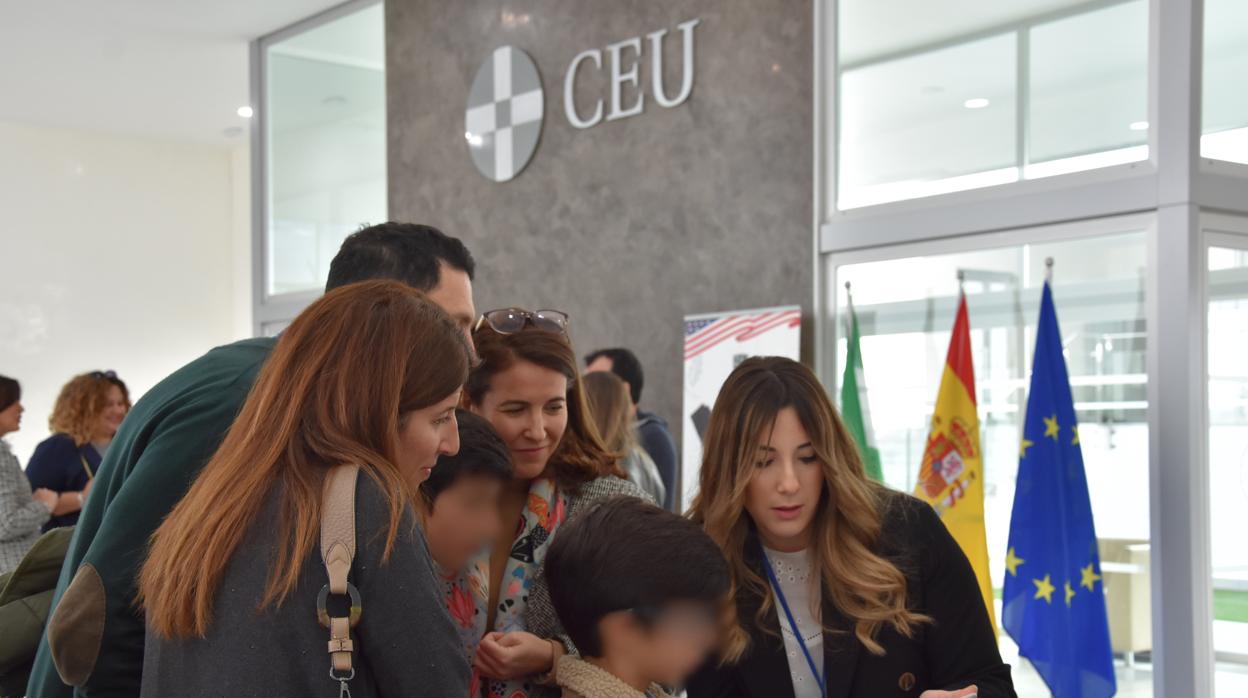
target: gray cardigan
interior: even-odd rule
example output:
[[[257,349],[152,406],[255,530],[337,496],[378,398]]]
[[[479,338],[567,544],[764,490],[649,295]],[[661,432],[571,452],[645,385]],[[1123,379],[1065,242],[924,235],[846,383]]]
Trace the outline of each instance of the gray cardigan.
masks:
[[[296,591],[279,607],[258,611],[276,542],[278,500],[274,496],[229,562],[217,594],[213,622],[205,639],[166,640],[147,631],[141,695],[145,698],[216,696],[312,697],[339,698],[339,684],[329,678],[328,632],[316,620],[316,597],[327,578],[318,548],[306,559]],[[387,564],[380,563],[389,515],[379,487],[361,471],[356,490],[357,553],[348,579],[360,590],[363,611],[359,625],[354,630],[356,678],[348,684],[353,698],[388,696],[467,696],[470,671],[454,626],[441,597],[424,536],[416,526],[410,508]]]
[[[39,538],[41,528],[49,519],[51,514],[45,505],[33,499],[31,487],[16,456],[12,452],[7,442],[0,440],[0,576],[16,568],[26,553]]]
[[[574,655],[578,654],[576,647],[566,635],[552,604],[544,566],[534,579],[534,586],[529,598],[526,619],[528,631],[542,638],[559,640]],[[592,480],[570,494],[568,501],[567,520],[588,509],[595,503],[617,496],[630,496],[639,498],[651,503],[656,502],[632,482],[615,477],[608,476]],[[553,698],[560,695],[560,690],[554,686],[535,685],[530,694],[531,698]]]

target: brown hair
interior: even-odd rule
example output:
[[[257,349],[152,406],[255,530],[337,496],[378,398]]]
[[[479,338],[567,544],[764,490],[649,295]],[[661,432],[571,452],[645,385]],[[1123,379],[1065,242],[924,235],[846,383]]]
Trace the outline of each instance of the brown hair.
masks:
[[[823,595],[853,622],[855,636],[872,654],[883,655],[884,649],[874,638],[884,623],[909,638],[928,618],[907,608],[907,581],[901,569],[875,551],[881,528],[881,513],[887,494],[883,487],[867,479],[857,447],[815,375],[807,367],[786,358],[748,358],[729,376],[716,400],[706,432],[699,493],[692,506],[692,516],[723,549],[732,569],[734,594],[744,589],[762,599],[756,620],[759,627],[774,606],[767,582],[746,563],[746,547],[753,524],[744,506],[747,487],[755,471],[757,452],[780,410],[792,406],[807,432],[824,474],[824,490],[814,519],[811,549],[821,573]],[[726,645],[725,660],[737,660],[747,647],[750,639],[738,623],[731,632]]]
[[[478,361],[471,371],[464,391],[470,403],[479,405],[490,388],[491,379],[522,360],[562,374],[568,379],[567,399],[568,425],[547,466],[547,472],[561,489],[575,489],[585,482],[604,476],[626,477],[618,464],[616,456],[606,447],[589,412],[574,349],[564,333],[543,330],[528,326],[518,333],[500,334],[484,323],[473,335]]]
[[[69,435],[79,447],[91,441],[95,435],[101,416],[107,408],[109,393],[113,387],[119,388],[128,413],[131,406],[129,394],[126,384],[110,372],[95,371],[76,376],[64,385],[58,396],[49,420],[50,431]]]
[[[360,464],[362,472],[374,480],[389,501],[390,520],[383,557],[387,561],[406,509],[417,497],[394,463],[401,418],[408,412],[433,405],[457,391],[467,375],[470,353],[463,335],[446,313],[416,290],[394,281],[371,281],[342,287],[326,294],[300,314],[281,336],[223,443],[155,534],[139,578],[139,594],[150,628],[164,637],[203,637],[211,624],[214,598],[228,562],[270,495],[280,498],[280,526],[272,538],[277,548],[260,608],[281,603],[295,589],[303,563],[318,542],[323,481],[328,468],[342,464]]]
[[[584,388],[588,406],[597,428],[607,448],[616,453],[626,455],[631,452],[636,443],[633,427],[632,404],[628,387],[622,379],[610,372],[598,371],[586,374],[583,378]]]
[[[0,375],[0,412],[6,410],[21,399],[21,389],[18,381],[9,377]]]

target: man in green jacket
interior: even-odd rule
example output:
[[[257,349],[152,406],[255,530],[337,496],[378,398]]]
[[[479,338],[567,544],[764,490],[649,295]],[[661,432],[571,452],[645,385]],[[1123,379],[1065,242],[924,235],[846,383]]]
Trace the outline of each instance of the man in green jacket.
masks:
[[[41,641],[28,689],[29,698],[139,696],[144,654],[145,629],[142,614],[136,607],[136,576],[145,557],[148,540],[216,450],[243,403],[258,372],[277,340],[257,337],[214,349],[158,383],[135,405],[121,427],[99,469],[61,570],[46,634]],[[476,266],[464,244],[428,226],[391,222],[364,229],[348,237],[332,262],[326,290],[369,279],[394,279],[424,291],[460,324],[471,342],[471,325],[475,318],[471,282]]]

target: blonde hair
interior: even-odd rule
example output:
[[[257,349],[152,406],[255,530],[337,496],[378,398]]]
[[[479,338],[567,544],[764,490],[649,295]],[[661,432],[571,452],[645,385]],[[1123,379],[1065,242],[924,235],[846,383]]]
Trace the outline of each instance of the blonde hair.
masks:
[[[80,448],[94,438],[101,416],[107,408],[110,390],[115,386],[120,390],[128,413],[131,406],[128,390],[124,382],[111,373],[96,371],[76,376],[63,386],[55,403],[53,411],[49,419],[49,427],[52,432],[68,434]]]
[[[587,373],[583,378],[584,389],[590,411],[599,433],[608,449],[625,458],[637,446],[633,428],[632,404],[627,384],[617,376],[605,371]]]
[[[745,509],[746,490],[755,470],[758,450],[777,415],[784,407],[795,409],[822,467],[825,487],[814,519],[811,546],[822,581],[822,593],[852,622],[854,635],[873,655],[884,655],[884,649],[874,638],[885,623],[906,637],[912,637],[918,625],[931,619],[907,608],[907,580],[901,569],[876,552],[887,490],[867,478],[856,446],[819,381],[807,367],[788,359],[772,357],[745,360],[727,379],[715,403],[706,432],[699,493],[693,504],[691,515],[721,547],[732,569],[734,596],[744,588],[762,599],[755,621],[761,629],[774,606],[768,583],[745,562],[752,523]],[[724,661],[737,661],[750,644],[738,618],[731,625],[723,650]]]

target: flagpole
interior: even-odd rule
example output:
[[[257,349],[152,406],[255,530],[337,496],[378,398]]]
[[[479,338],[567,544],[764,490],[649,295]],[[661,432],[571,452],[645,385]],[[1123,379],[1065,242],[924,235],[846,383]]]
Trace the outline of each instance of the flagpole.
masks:
[[[1045,277],[1046,283],[1051,283],[1052,279],[1054,263],[1054,257],[1047,257],[1045,261],[1046,269],[1045,273]]]
[[[959,286],[959,291],[960,297],[965,295],[964,285],[965,279],[965,270],[959,269],[957,272],[957,278]]]
[[[847,339],[852,332],[853,312],[852,290],[852,285],[850,281],[846,281],[844,285],[846,290],[847,298],[847,304],[848,312],[845,317],[846,329],[846,333]]]

